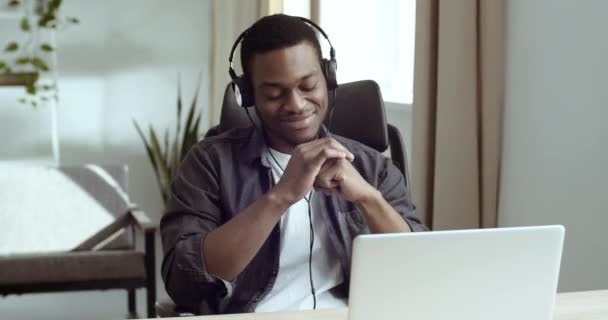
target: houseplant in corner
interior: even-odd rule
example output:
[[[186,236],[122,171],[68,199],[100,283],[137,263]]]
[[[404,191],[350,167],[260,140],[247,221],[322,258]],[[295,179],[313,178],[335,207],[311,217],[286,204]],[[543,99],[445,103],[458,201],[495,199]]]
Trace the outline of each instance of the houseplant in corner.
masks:
[[[176,127],[175,134],[171,136],[169,128],[164,128],[164,134],[162,143],[161,144],[160,136],[152,126],[149,126],[148,137],[134,119],[133,122],[145,146],[147,154],[156,176],[164,206],[166,207],[170,193],[170,186],[171,180],[177,168],[193,145],[197,143],[201,135],[200,127],[202,115],[197,109],[197,101],[200,88],[201,77],[199,73],[195,94],[192,100],[185,119],[182,119],[182,110],[181,83],[178,76],[178,93],[176,109]]]

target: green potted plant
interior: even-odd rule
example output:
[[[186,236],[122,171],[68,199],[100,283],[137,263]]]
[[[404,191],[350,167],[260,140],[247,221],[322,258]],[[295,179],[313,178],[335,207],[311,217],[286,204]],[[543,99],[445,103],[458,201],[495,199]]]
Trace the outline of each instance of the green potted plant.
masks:
[[[44,35],[56,30],[60,30],[68,25],[79,24],[79,19],[71,17],[63,17],[59,13],[63,0],[36,0],[32,5],[31,0],[6,0],[5,7],[19,15],[17,21],[22,34],[21,40],[10,40],[3,44],[0,60],[0,86],[25,86],[26,96],[18,100],[22,103],[29,104],[35,107],[41,102],[53,99],[58,100],[56,79],[43,79],[42,75],[51,73],[55,64],[52,58],[56,48],[51,42],[42,40]]]
[[[201,78],[199,74],[196,90],[186,117],[182,118],[181,82],[178,76],[178,93],[176,109],[176,130],[174,135],[170,135],[169,129],[165,127],[163,143],[161,143],[160,136],[154,128],[150,125],[148,131],[148,137],[134,119],[133,121],[134,125],[140,136],[145,146],[147,154],[155,174],[163,202],[166,208],[170,193],[170,186],[171,180],[178,166],[182,161],[190,149],[198,142],[201,135],[200,127],[202,115],[197,109],[197,101],[200,88],[200,84]]]

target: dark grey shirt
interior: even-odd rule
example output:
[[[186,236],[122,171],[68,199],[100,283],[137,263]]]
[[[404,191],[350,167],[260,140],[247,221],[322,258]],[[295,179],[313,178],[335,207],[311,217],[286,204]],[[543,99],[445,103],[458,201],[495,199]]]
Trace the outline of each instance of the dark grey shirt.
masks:
[[[278,273],[280,228],[278,223],[250,264],[231,282],[207,273],[202,250],[202,243],[209,232],[228,221],[235,215],[258,199],[272,188],[272,179],[270,167],[262,158],[265,142],[262,134],[252,127],[231,130],[221,135],[205,139],[192,148],[174,176],[168,208],[161,221],[161,233],[164,255],[162,266],[162,275],[167,292],[177,305],[190,312],[202,314],[252,312],[257,304],[271,289]],[[409,225],[414,232],[428,230],[421,222],[406,188],[403,176],[390,160],[375,150],[355,141],[331,134],[337,140],[355,155],[353,165],[367,182],[379,190],[384,197]],[[318,214],[326,220],[332,251],[342,267],[345,279],[344,287],[348,288],[352,242],[357,235],[369,233],[364,217],[354,204],[338,196],[319,193],[313,199],[320,210]],[[330,136],[326,129],[322,127],[321,136]]]

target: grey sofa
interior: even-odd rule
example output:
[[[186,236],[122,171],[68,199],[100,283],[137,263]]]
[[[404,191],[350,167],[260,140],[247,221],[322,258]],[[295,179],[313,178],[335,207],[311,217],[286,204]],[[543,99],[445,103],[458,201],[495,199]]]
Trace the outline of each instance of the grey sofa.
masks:
[[[110,221],[68,250],[52,250],[48,252],[37,252],[19,253],[18,245],[14,252],[0,252],[0,296],[41,292],[87,290],[125,289],[127,293],[127,301],[129,317],[137,317],[136,308],[136,289],[145,288],[147,292],[147,317],[156,317],[154,306],[156,296],[155,245],[154,238],[156,227],[144,213],[131,203],[126,196],[128,172],[127,166],[88,166],[46,168],[57,172],[40,170],[55,177],[64,177],[70,187],[77,186],[83,193],[82,198],[94,198],[93,206],[100,206],[112,215],[104,221]],[[74,201],[69,195],[56,202],[65,207],[64,201]],[[9,230],[13,232],[30,233],[29,227],[24,230]],[[62,231],[78,230],[76,225]],[[25,221],[34,227],[38,221]],[[78,215],[87,215],[86,211]],[[14,214],[5,212],[0,213],[5,214]]]

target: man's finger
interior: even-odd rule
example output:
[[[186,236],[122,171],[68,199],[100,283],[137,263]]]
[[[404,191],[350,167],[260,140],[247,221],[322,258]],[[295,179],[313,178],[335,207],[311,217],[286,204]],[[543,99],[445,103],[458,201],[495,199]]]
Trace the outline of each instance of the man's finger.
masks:
[[[332,138],[322,138],[324,139],[319,139],[302,146],[301,150],[302,154],[316,154],[323,149],[328,148],[341,150],[345,152],[347,158],[351,161],[354,159],[354,155],[345,147],[336,140]]]
[[[314,186],[316,187],[328,189],[337,187],[338,183],[332,180],[330,176],[328,175],[324,175],[326,176],[319,176],[315,179]]]
[[[312,159],[310,159],[313,165],[320,169],[325,162],[330,159],[346,159],[348,155],[345,151],[338,149],[329,148],[319,149],[315,156],[314,154]]]
[[[337,163],[335,162],[341,160],[339,159],[327,159],[322,165],[317,175],[321,175],[334,165]]]
[[[315,140],[304,143],[298,146],[297,148],[301,153],[305,153],[309,151],[319,145],[326,143],[327,138],[322,138],[324,139],[315,139]]]
[[[337,190],[333,188],[329,188],[315,187],[315,191],[321,192],[329,195],[334,194],[338,191]]]
[[[344,168],[344,164],[341,162],[347,160],[337,159],[334,160],[332,165],[327,167],[321,172],[317,175],[317,179],[321,179],[330,180],[334,183],[340,184],[339,183],[344,180],[345,175]]]

